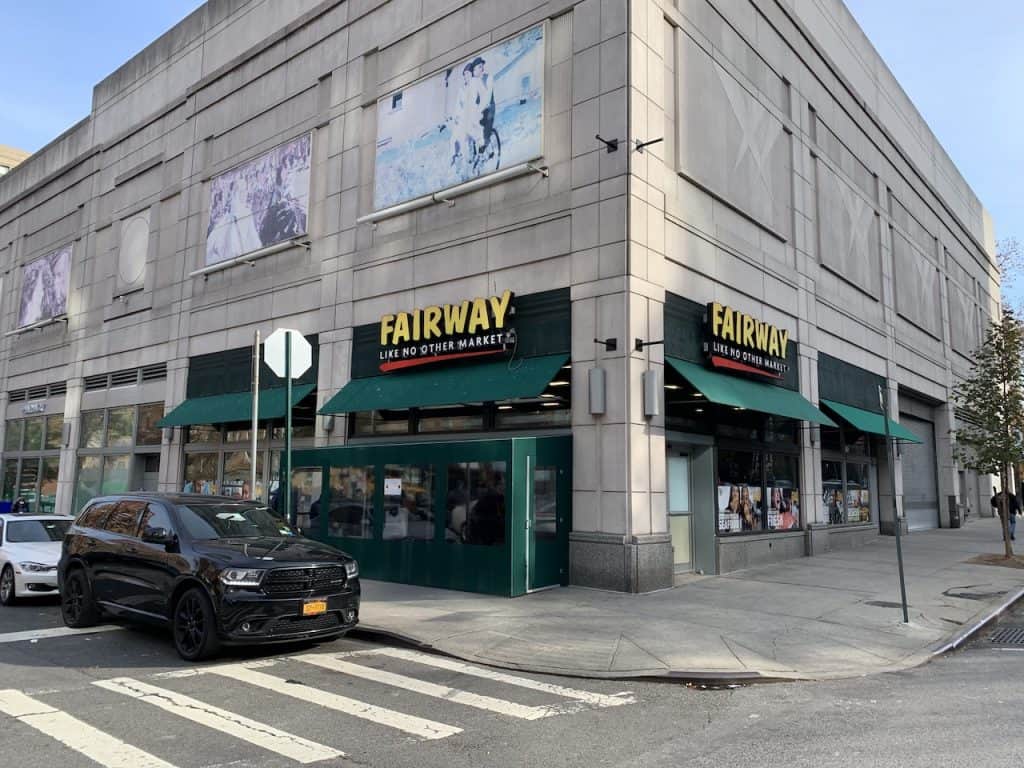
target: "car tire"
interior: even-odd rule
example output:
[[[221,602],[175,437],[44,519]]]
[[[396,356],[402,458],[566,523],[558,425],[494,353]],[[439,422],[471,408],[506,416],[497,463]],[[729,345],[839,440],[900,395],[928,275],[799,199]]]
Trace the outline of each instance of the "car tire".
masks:
[[[200,661],[210,658],[218,652],[220,644],[217,634],[216,619],[212,605],[209,598],[203,589],[194,587],[184,592],[175,604],[172,622],[172,631],[177,652],[186,661]]]
[[[76,568],[68,573],[63,582],[61,593],[61,613],[65,625],[72,628],[83,628],[95,625],[99,619],[99,612],[94,599],[90,581],[85,571],[80,568]]]
[[[11,606],[15,605],[17,601],[16,590],[16,584],[13,569],[11,565],[6,565],[0,575],[0,604],[7,606]]]

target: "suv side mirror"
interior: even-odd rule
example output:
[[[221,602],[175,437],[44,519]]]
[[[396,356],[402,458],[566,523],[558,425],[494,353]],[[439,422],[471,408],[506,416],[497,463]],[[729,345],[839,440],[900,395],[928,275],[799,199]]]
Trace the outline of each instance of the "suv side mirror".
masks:
[[[166,546],[173,542],[174,537],[169,530],[163,527],[146,527],[141,538],[143,542],[157,545]]]

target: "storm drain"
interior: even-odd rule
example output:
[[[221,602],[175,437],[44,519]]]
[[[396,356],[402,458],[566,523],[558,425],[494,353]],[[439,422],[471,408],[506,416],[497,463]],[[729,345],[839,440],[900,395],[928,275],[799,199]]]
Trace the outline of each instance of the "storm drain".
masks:
[[[1011,626],[999,628],[989,636],[989,642],[994,644],[1007,645],[1015,645],[1024,646],[1024,627],[1018,627]]]

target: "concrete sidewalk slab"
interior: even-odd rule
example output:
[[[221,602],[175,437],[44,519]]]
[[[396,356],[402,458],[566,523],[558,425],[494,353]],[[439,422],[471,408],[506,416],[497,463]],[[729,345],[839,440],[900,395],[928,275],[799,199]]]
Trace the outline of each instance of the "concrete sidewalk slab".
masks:
[[[469,661],[518,670],[594,678],[657,677],[725,681],[760,679],[823,679],[865,675],[914,667],[959,642],[1024,594],[1024,571],[965,562],[974,554],[1002,551],[998,521],[980,518],[961,529],[916,532],[903,539],[910,623],[902,624],[894,539],[883,537],[859,549],[804,558],[715,577],[691,577],[681,586],[655,593],[635,595],[567,587],[511,599],[364,580],[361,629],[393,637]]]

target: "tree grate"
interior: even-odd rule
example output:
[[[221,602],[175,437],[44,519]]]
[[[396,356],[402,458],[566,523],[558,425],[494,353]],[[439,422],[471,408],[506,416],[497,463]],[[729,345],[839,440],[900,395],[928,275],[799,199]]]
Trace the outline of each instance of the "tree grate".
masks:
[[[988,638],[990,643],[1005,645],[1017,645],[1024,646],[1024,627],[1017,627],[1011,626],[1001,628],[992,633]]]

